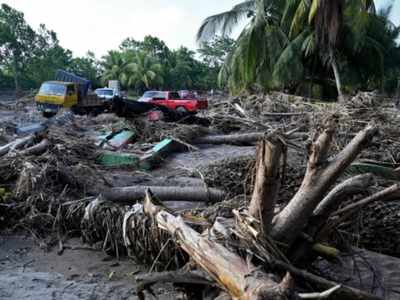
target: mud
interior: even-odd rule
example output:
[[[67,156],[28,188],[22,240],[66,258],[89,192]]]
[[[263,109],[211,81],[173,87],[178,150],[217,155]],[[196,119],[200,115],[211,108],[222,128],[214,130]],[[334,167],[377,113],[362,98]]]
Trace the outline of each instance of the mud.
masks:
[[[66,245],[74,249],[66,249],[62,255],[58,255],[55,250],[48,252],[36,245],[31,238],[23,236],[4,236],[0,237],[0,299],[112,299],[137,299],[135,290],[136,286],[134,276],[142,272],[146,272],[145,268],[126,258],[120,260],[107,256],[100,251],[88,250],[80,243],[79,239],[70,239]],[[171,292],[172,289],[167,286],[159,286],[154,289],[159,299],[176,299],[179,295]]]

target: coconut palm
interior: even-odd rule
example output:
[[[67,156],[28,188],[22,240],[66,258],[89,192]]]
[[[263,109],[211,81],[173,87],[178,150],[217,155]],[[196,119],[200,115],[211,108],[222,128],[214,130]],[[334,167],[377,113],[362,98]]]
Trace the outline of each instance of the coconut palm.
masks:
[[[141,51],[130,52],[128,51],[125,55],[126,64],[123,72],[120,77],[121,83],[127,87],[134,87],[140,90],[145,89],[143,88],[149,89],[163,84],[162,70],[162,66],[154,57],[150,55],[145,52]]]
[[[248,17],[250,21],[242,31],[237,41],[236,46],[232,52],[228,56],[219,76],[220,80],[226,82],[233,92],[239,92],[242,90],[256,88],[267,89],[272,88],[275,84],[273,73],[274,65],[280,54],[288,42],[287,36],[280,26],[280,20],[282,16],[285,1],[263,0],[256,0],[252,1],[245,1],[235,6],[229,11],[209,17],[203,23],[199,30],[197,37],[200,42],[211,37],[217,33],[225,35],[231,32],[235,25],[239,24],[243,18]]]
[[[126,61],[125,60],[122,52],[116,51],[109,51],[107,55],[103,57],[103,60],[102,64],[101,64],[104,70],[102,77],[102,79],[103,83],[107,83],[109,79],[110,80],[120,80],[123,73],[126,65]]]
[[[319,58],[324,65],[329,65],[332,69],[335,78],[339,99],[343,99],[342,82],[339,70],[339,61],[345,58],[361,51],[366,47],[373,48],[376,53],[375,57],[379,59],[382,66],[382,52],[378,43],[368,36],[369,30],[369,24],[374,17],[375,13],[375,6],[372,0],[301,0],[294,0],[292,1],[287,1],[284,16],[282,23],[289,24],[289,37],[292,41],[287,49],[302,49],[306,56],[318,54]],[[278,64],[284,66],[287,61],[292,59],[282,56]],[[345,39],[346,36],[351,36],[351,39]],[[288,52],[283,54],[293,54]]]

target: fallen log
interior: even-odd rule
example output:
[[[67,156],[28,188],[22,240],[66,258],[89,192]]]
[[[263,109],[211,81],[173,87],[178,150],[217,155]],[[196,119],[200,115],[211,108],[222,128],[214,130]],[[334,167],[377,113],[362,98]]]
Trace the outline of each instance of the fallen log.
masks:
[[[50,143],[48,139],[43,139],[41,142],[35,145],[24,150],[18,152],[18,155],[24,156],[33,155],[37,155],[42,153],[46,151],[50,145]]]
[[[103,192],[103,195],[107,200],[120,203],[131,204],[136,203],[136,200],[140,200],[144,198],[147,190],[150,189],[156,198],[162,201],[179,201],[202,202],[220,202],[224,200],[226,195],[223,191],[217,189],[201,187],[197,186],[193,187],[179,187],[157,186],[132,186],[128,187],[122,187],[112,188]]]
[[[16,140],[5,145],[1,147],[0,148],[0,156],[2,156],[6,154],[11,151],[22,148],[24,146],[29,143],[33,142],[34,138],[34,136],[33,135],[29,135],[29,136],[17,139]]]
[[[251,263],[247,262],[221,245],[210,240],[206,237],[204,237],[184,223],[182,218],[176,217],[169,213],[159,209],[151,202],[151,199],[148,194],[145,201],[145,212],[152,212],[153,217],[156,219],[159,228],[165,230],[175,237],[176,241],[184,251],[188,253],[193,260],[225,290],[226,290],[233,299],[241,299],[245,300],[256,299],[279,299],[281,300],[290,299],[292,291],[286,287],[283,281],[280,283],[274,281],[263,273],[257,270]]]
[[[212,144],[216,145],[225,144],[249,144],[256,143],[257,141],[265,139],[267,132],[255,132],[251,133],[234,134],[228,135],[209,135],[197,138],[191,144]],[[300,133],[293,133],[289,135],[291,139],[299,138],[304,139],[308,138],[308,134]]]

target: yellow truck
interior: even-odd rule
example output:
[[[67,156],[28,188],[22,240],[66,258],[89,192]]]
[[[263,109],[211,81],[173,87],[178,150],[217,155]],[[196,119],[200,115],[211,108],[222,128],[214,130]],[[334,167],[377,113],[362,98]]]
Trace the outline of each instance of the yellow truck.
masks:
[[[104,110],[105,106],[104,100],[100,98],[94,93],[88,93],[92,83],[86,79],[64,71],[58,70],[56,74],[56,81],[47,81],[42,84],[37,95],[35,96],[35,100],[38,110],[42,112],[44,116],[50,117],[56,114],[61,108],[70,108],[73,112],[79,114],[92,113],[98,113]]]

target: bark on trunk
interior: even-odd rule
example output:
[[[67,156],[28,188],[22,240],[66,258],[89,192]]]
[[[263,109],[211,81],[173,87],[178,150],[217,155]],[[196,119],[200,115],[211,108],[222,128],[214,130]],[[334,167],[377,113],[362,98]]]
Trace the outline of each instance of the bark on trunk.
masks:
[[[336,84],[338,95],[338,100],[339,102],[343,102],[344,100],[344,96],[342,91],[342,87],[340,75],[337,64],[336,60],[331,50],[331,65],[334,73]]]
[[[285,149],[283,142],[277,137],[272,137],[268,139],[260,142],[257,149],[256,170],[256,176],[254,189],[249,208],[249,214],[261,222],[264,233],[265,235],[270,231],[274,214],[276,200],[281,184],[281,159]]]
[[[156,198],[162,201],[179,201],[202,202],[218,202],[223,201],[226,195],[223,191],[217,189],[194,186],[196,187],[175,187],[153,186],[132,186],[128,187],[122,187],[114,188],[104,191],[103,195],[107,200],[120,203],[132,204],[136,203],[136,200],[143,199],[148,189],[153,193]]]
[[[17,98],[20,94],[20,89],[19,78],[19,74],[17,58],[14,54],[13,57],[13,74],[15,89],[15,93]]]
[[[363,174],[348,179],[337,186],[322,200],[314,211],[313,216],[318,218],[325,219],[329,217],[339,206],[342,201],[346,199],[350,196],[357,194],[364,191],[372,184],[373,178],[372,174]]]
[[[266,132],[254,132],[252,133],[239,134],[225,135],[211,135],[198,138],[193,141],[192,140],[192,144],[213,144],[217,145],[222,144],[252,144],[257,142],[265,138],[267,134]],[[299,133],[292,133],[288,136],[284,135],[286,138],[297,139],[295,138],[308,139],[308,134],[303,133]]]
[[[307,223],[314,210],[321,201],[328,190],[337,179],[356,157],[365,146],[366,143],[373,137],[377,130],[374,126],[370,125],[356,135],[350,143],[332,160],[328,162],[327,157],[330,146],[335,130],[335,121],[332,117],[328,122],[325,130],[311,147],[311,151],[307,167],[306,173],[301,186],[295,195],[284,209],[274,218],[272,232],[272,236],[277,240],[284,243],[289,247],[299,235]]]
[[[41,142],[31,147],[19,152],[18,155],[24,156],[33,155],[37,155],[42,153],[46,151],[50,145],[50,144],[49,140],[45,139],[44,138]]]
[[[6,154],[11,151],[22,148],[24,146],[33,142],[34,140],[34,136],[32,135],[29,136],[17,139],[16,140],[5,145],[1,147],[0,148],[0,156],[2,156]]]
[[[150,197],[146,197],[146,202],[144,206],[146,207],[146,213],[150,212],[155,218],[159,227],[164,230],[168,231],[176,240],[182,249],[189,254],[191,258],[225,290],[229,293],[232,298],[245,300],[256,299],[268,299],[272,300],[277,299],[283,300],[290,299],[290,291],[282,284],[273,281],[264,274],[254,271],[257,269],[251,263],[247,263],[236,254],[231,252],[223,246],[208,239],[208,237],[204,237],[185,224],[181,217],[176,217],[152,205]]]
[[[400,190],[400,184],[395,184],[391,186],[366,198],[351,204],[337,211],[334,215],[345,214],[343,213],[353,212],[362,208],[371,203],[376,201],[380,201],[390,199],[392,195],[398,195],[398,194]]]

